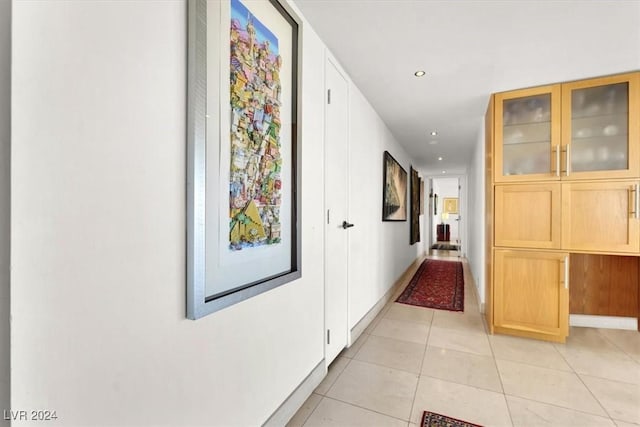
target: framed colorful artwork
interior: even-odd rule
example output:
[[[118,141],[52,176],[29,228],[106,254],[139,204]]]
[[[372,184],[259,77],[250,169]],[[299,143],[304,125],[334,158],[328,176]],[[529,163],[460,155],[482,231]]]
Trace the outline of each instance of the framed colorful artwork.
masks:
[[[383,196],[382,221],[407,221],[407,173],[389,152],[385,150],[383,162]]]
[[[275,0],[266,1],[228,0],[220,1],[194,0],[188,2],[188,88],[187,217],[187,317],[194,320],[301,277],[300,182],[298,98],[298,21],[287,7]]]
[[[420,179],[417,171],[411,165],[410,169],[411,185],[410,213],[410,244],[412,245],[420,241],[420,220],[419,222],[420,214]]]

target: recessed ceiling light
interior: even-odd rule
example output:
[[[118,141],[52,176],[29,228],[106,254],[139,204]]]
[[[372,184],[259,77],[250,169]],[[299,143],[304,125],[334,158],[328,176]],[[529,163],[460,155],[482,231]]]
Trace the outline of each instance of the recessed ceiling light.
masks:
[[[443,169],[442,174],[446,174],[446,171],[444,170]]]
[[[443,157],[438,157],[438,160],[441,161],[443,160]]]
[[[413,74],[417,77],[421,77],[425,75],[426,73],[425,71],[421,70],[417,71]]]
[[[428,143],[431,145],[439,144],[438,143],[438,141],[434,140],[432,140]]]
[[[433,131],[430,133],[432,136],[436,136],[438,134],[437,131]]]

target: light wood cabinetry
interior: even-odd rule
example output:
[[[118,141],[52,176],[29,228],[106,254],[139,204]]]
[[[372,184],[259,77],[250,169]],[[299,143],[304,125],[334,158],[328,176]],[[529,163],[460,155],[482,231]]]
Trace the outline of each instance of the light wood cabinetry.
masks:
[[[638,192],[640,185],[640,181],[597,181],[565,183],[548,182],[521,184],[496,185],[494,189],[494,247],[516,248],[561,249],[576,252],[587,252],[633,254],[640,254],[640,229]]]
[[[581,182],[562,184],[562,248],[566,250],[586,252],[639,254],[640,250],[640,221],[638,217],[638,193],[639,181],[606,181],[602,182]]]
[[[510,182],[533,181],[552,178],[559,175],[558,169],[560,152],[559,148],[561,137],[560,127],[561,107],[560,97],[561,85],[552,85],[500,93],[495,95],[494,136],[495,167],[494,172],[496,182]]]
[[[546,182],[537,184],[498,185],[495,189],[495,247],[510,247],[560,249],[561,243],[561,183]]]
[[[640,177],[640,73],[637,72],[499,93],[494,95],[494,120],[495,124],[494,139],[495,162],[494,179],[495,183],[549,180],[566,180],[636,178]]]
[[[559,342],[564,342],[568,332],[568,296],[569,276],[568,253],[557,252],[508,250],[495,250],[494,256],[495,262],[494,295],[493,307],[494,327],[495,332]]]
[[[584,179],[640,178],[640,139],[640,110],[639,106],[640,90],[640,73],[630,73],[571,82],[562,84],[562,137],[561,142],[562,162],[562,178],[571,180]]]
[[[640,257],[640,73],[636,72],[499,93],[492,96],[486,118],[487,150],[491,182],[487,187],[487,214],[492,219],[486,228],[491,240],[486,251],[492,263],[487,279],[489,286],[486,295],[487,320],[491,331],[553,341],[562,342],[568,333],[569,309],[569,265],[571,257],[592,254]],[[618,287],[623,290],[636,289],[628,297],[638,300],[637,279]],[[614,308],[621,300],[618,295],[608,310],[615,313],[630,311]],[[583,287],[581,295],[589,295]]]
[[[486,230],[485,253],[485,291],[485,317],[490,333],[494,334],[493,311],[492,303],[493,299],[492,293],[493,289],[493,259],[494,233],[493,235],[494,213],[493,169],[494,165],[493,159],[494,155],[492,142],[494,133],[494,96],[489,99],[489,103],[485,117],[485,151],[485,192],[486,196],[485,211],[485,226]]]

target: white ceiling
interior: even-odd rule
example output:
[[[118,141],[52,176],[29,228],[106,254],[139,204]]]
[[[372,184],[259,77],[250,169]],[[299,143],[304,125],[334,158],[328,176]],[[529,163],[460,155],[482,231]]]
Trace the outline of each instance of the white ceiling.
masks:
[[[595,1],[542,0],[536,1],[494,0],[295,0],[305,17],[341,64],[421,170],[430,173],[464,173],[482,130],[482,123],[490,93],[495,92],[640,69],[640,1],[621,0]],[[427,76],[420,78],[414,77],[415,70],[426,70]],[[430,137],[431,130],[438,130],[438,137]]]

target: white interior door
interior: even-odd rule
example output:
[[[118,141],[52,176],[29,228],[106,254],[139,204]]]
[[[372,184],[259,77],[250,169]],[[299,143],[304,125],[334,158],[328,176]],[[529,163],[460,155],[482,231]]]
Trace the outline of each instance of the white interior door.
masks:
[[[345,78],[331,61],[326,61],[326,85],[325,172],[325,206],[326,210],[325,247],[325,359],[328,365],[348,343],[348,194],[348,85]]]

